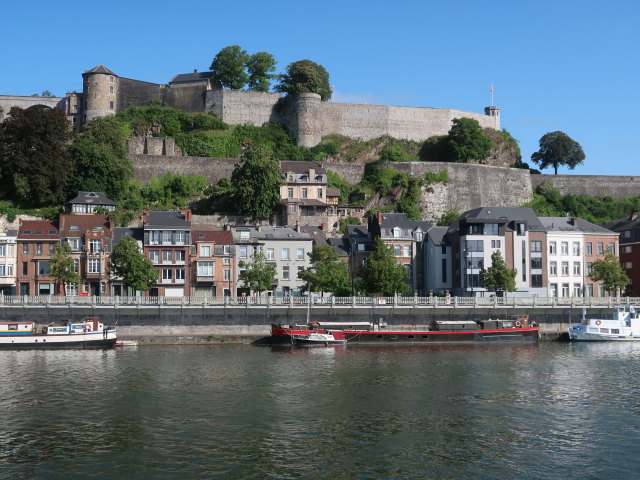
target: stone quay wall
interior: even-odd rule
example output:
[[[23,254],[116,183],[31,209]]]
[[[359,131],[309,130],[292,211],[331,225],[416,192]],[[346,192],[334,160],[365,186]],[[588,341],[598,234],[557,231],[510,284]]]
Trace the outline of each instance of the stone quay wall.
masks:
[[[303,306],[210,306],[74,305],[0,305],[0,318],[7,320],[30,320],[40,324],[54,322],[77,321],[87,316],[99,316],[105,324],[116,325],[121,339],[138,339],[148,343],[206,343],[216,340],[221,341],[233,337],[237,341],[246,342],[269,335],[271,324],[306,324],[307,308]],[[388,330],[408,330],[425,327],[432,320],[459,320],[506,319],[513,315],[527,313],[530,319],[540,325],[542,338],[555,339],[562,338],[571,324],[578,323],[581,317],[582,307],[528,307],[482,308],[415,306],[354,306],[323,305],[312,307],[309,316],[311,320],[363,322],[386,322]],[[609,308],[589,308],[589,316],[601,316],[609,312]]]

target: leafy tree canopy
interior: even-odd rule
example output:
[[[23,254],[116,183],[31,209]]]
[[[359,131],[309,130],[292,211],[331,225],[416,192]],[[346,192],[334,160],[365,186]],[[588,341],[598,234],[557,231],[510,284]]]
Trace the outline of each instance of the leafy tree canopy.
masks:
[[[248,82],[249,89],[262,92],[268,92],[271,85],[271,80],[276,76],[272,73],[275,71],[276,60],[272,55],[266,52],[257,52],[249,57],[247,62]]]
[[[249,79],[249,75],[245,72],[249,58],[246,51],[236,44],[232,46],[228,46],[219,51],[214,58],[210,67],[211,70],[215,75],[217,79],[223,87],[236,90],[242,89],[247,83]]]
[[[73,163],[66,146],[73,136],[63,110],[55,109],[22,109],[13,107],[0,126],[0,176],[2,193],[8,198],[25,205],[37,206],[59,204],[64,201],[64,188],[68,175],[73,169]]]
[[[252,256],[253,262],[240,262],[240,267],[247,267],[239,275],[239,280],[245,288],[249,289],[253,292],[263,292],[272,288],[275,282],[276,266],[272,263],[267,263],[266,256],[262,253],[257,253]]]
[[[454,157],[455,161],[460,162],[467,163],[474,160],[481,160],[486,158],[491,154],[492,142],[484,133],[482,128],[477,120],[468,118],[459,118],[453,120],[451,128],[448,135],[448,144]]]
[[[582,164],[585,157],[583,150],[580,144],[572,139],[566,133],[558,131],[545,134],[539,141],[540,150],[532,154],[531,160],[540,166],[541,170],[553,165],[556,176],[559,165],[564,165],[572,170],[578,165]]]
[[[590,279],[595,282],[602,281],[608,291],[624,290],[629,282],[629,279],[621,265],[619,259],[611,254],[606,254],[604,259],[595,261],[593,265],[592,273],[590,275]]]
[[[71,255],[72,250],[70,244],[65,241],[56,246],[55,252],[50,260],[50,275],[56,280],[56,284],[62,287],[63,294],[66,295],[66,284],[74,284],[79,282],[81,278],[79,274],[75,272],[74,265],[74,261]],[[59,287],[57,291],[61,291]]]
[[[233,189],[233,195],[236,200],[238,209],[242,214],[258,217],[269,217],[280,200],[280,193],[279,188],[282,183],[279,162],[273,158],[269,149],[263,145],[247,144],[239,162],[233,171],[231,182]]]
[[[289,64],[286,69],[286,73],[280,75],[279,82],[275,87],[276,91],[288,94],[301,93],[315,93],[320,95],[322,101],[330,100],[332,93],[329,80],[329,75],[324,67],[310,60],[301,60]]]
[[[512,270],[507,267],[500,250],[496,250],[491,256],[491,266],[487,269],[482,269],[480,274],[483,281],[483,284],[486,290],[496,292],[497,296],[502,296],[503,292],[510,292],[516,290],[516,285],[515,278],[517,274],[517,270]]]
[[[347,263],[338,260],[336,255],[332,247],[327,245],[315,246],[310,256],[312,267],[306,269],[298,274],[298,278],[305,281],[308,286],[304,289],[312,292],[329,292],[339,296],[349,295],[351,291],[351,286],[349,273]]]
[[[384,296],[391,296],[396,294],[407,295],[411,293],[411,288],[406,282],[408,279],[408,273],[405,267],[397,263],[392,250],[388,247],[379,236],[374,241],[373,249],[360,273],[362,287],[368,294],[378,294]]]
[[[158,281],[157,273],[151,261],[147,260],[139,248],[136,240],[129,236],[123,236],[118,243],[113,249],[110,259],[110,271],[112,275],[122,278],[124,284],[138,291],[147,291]]]

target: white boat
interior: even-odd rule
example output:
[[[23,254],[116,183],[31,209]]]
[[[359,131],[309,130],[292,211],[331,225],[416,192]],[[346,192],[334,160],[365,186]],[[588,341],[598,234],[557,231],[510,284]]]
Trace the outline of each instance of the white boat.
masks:
[[[342,331],[329,331],[331,330],[323,332],[310,332],[307,334],[295,334],[291,336],[292,344],[300,346],[310,346],[317,345],[321,346],[338,345],[345,345],[347,342]]]
[[[569,330],[569,338],[573,341],[640,341],[640,314],[637,307],[632,305],[617,305],[610,318],[586,318],[586,312],[583,311],[583,318],[580,324],[572,326]]]
[[[33,321],[0,321],[0,349],[71,348],[113,347],[117,340],[115,328],[110,326],[105,326],[98,317],[86,317],[79,322],[68,322],[64,324],[50,324],[39,329]]]

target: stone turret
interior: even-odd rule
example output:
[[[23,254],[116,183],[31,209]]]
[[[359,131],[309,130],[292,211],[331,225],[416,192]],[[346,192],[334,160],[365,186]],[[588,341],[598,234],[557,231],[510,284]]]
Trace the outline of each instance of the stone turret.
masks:
[[[306,147],[312,147],[316,145],[320,142],[321,138],[320,116],[321,100],[320,95],[313,93],[298,93],[296,96],[295,122],[296,126],[294,133],[298,145]]]
[[[499,131],[500,129],[500,112],[501,108],[497,106],[489,106],[484,108],[485,115],[492,117],[495,119],[495,125],[493,128]]]
[[[100,65],[83,73],[84,104],[82,108],[84,114],[82,118],[82,125],[97,117],[112,115],[116,114],[117,108],[118,76],[103,65]]]

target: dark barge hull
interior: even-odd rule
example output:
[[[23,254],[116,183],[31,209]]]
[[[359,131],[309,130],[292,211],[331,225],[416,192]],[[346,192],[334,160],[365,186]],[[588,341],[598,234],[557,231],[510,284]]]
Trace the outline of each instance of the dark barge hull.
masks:
[[[0,350],[16,350],[47,349],[51,350],[56,349],[77,349],[100,348],[109,348],[114,347],[117,340],[116,338],[104,339],[95,339],[84,341],[67,341],[63,340],[59,341],[51,341],[44,338],[29,342],[21,341],[20,337],[17,337],[6,343],[0,343]]]

